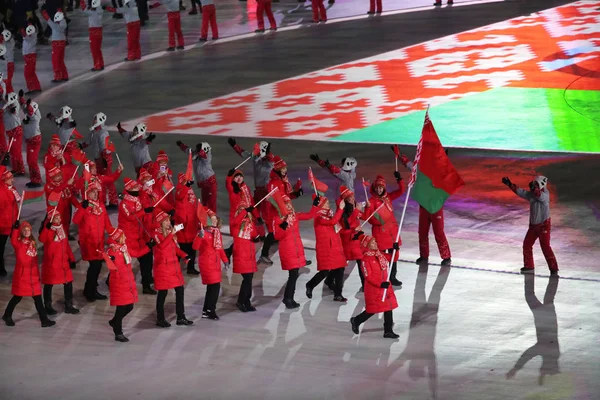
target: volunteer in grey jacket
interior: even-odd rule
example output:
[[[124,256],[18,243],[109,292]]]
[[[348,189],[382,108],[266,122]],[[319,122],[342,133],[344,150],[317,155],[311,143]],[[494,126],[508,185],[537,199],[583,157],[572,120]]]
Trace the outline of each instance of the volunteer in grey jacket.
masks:
[[[124,61],[132,61],[141,59],[140,36],[140,30],[141,28],[138,10],[135,0],[117,0],[118,7],[116,9],[112,7],[105,7],[105,9],[111,12],[116,12],[124,15],[127,29],[127,34],[128,54]]]
[[[552,276],[558,276],[558,264],[550,244],[551,229],[550,206],[550,195],[547,186],[548,179],[544,176],[537,176],[534,180],[529,183],[529,191],[519,188],[516,184],[512,183],[508,177],[504,177],[501,181],[520,197],[526,200],[530,203],[530,219],[529,228],[523,242],[523,250],[524,266],[521,270],[522,273],[534,273],[533,243],[539,238],[542,251],[547,262]]]
[[[177,141],[176,143],[183,152],[192,152],[192,157],[194,177],[201,192],[201,201],[204,206],[207,207],[215,213],[217,212],[217,182],[215,173],[212,167],[212,150],[209,144],[205,142],[197,143],[195,152],[181,141]]]
[[[38,159],[41,147],[41,134],[40,127],[41,115],[38,104],[30,99],[25,100],[23,90],[19,91],[19,102],[26,117],[22,120],[23,126],[23,134],[26,144],[26,159],[30,175],[30,181],[25,186],[29,188],[37,188],[43,186],[39,167],[38,163]]]
[[[168,24],[168,36],[169,46],[167,51],[174,51],[177,44],[177,49],[184,50],[184,38],[182,32],[181,26],[180,11],[180,0],[162,0],[167,10]],[[178,38],[176,43],[175,36]]]
[[[73,119],[72,110],[69,106],[63,106],[60,110],[60,114],[57,118],[51,113],[49,113],[45,116],[57,125],[60,142],[63,147],[66,145],[65,152],[70,154],[71,152],[77,144],[75,139],[81,139],[84,137],[76,130],[77,122]]]
[[[26,28],[22,30],[23,41],[22,46],[22,51],[24,62],[24,76],[28,90],[27,94],[32,94],[41,92],[41,86],[36,72],[37,54],[37,39],[36,30],[34,25],[29,24]]]
[[[25,173],[24,164],[22,154],[22,148],[23,132],[20,114],[18,97],[17,93],[11,92],[2,102],[2,106],[4,113],[3,118],[6,135],[10,148],[10,158],[12,169],[13,176],[23,176]],[[10,143],[12,140],[12,146]]]
[[[147,128],[145,124],[140,123],[135,126],[132,132],[129,132],[122,128],[120,121],[117,125],[118,130],[122,137],[129,142],[135,169],[138,178],[141,167],[147,170],[150,168],[152,161],[149,151],[149,144],[153,141],[156,136],[152,133],[151,133],[146,136],[146,132]]]
[[[340,181],[338,188],[342,185],[345,186],[354,192],[354,182],[356,178],[356,173],[357,161],[352,157],[346,157],[341,160],[341,167],[329,163],[329,160],[323,160],[319,158],[318,154],[311,154],[310,159],[318,163],[322,168],[326,169]]]
[[[44,6],[42,8],[42,15],[50,27],[52,32],[51,38],[52,44],[52,65],[54,76],[53,83],[68,81],[68,72],[64,60],[65,55],[67,23],[61,9],[58,9],[53,18],[51,19]]]
[[[104,64],[102,52],[103,26],[102,22],[103,12],[104,11],[101,5],[101,0],[91,0],[90,8],[88,8],[85,1],[81,0],[81,8],[88,17],[88,28],[91,54],[93,59],[93,66],[92,71],[100,71],[104,69]]]
[[[3,41],[6,48],[6,52],[4,56],[6,63],[6,70],[4,76],[4,80],[6,87],[7,93],[10,93],[14,91],[12,85],[12,80],[14,73],[15,68],[14,59],[14,51],[15,43],[12,34],[9,30],[5,29],[2,32]]]

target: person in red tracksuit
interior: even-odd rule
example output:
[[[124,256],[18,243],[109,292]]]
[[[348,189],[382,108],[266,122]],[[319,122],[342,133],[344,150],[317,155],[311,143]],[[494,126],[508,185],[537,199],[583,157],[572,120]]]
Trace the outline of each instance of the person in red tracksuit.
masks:
[[[340,197],[338,201],[344,200],[345,205],[340,224],[342,228],[340,234],[345,256],[347,261],[355,260],[358,267],[359,275],[361,282],[361,291],[363,291],[364,285],[364,279],[361,264],[363,254],[359,242],[352,239],[357,232],[360,226],[360,219],[363,215],[362,211],[364,208],[357,204],[353,192],[343,184],[340,188]],[[328,276],[324,283],[332,290],[334,289],[333,282],[333,276]]]
[[[376,14],[374,13],[381,14],[382,12],[382,0],[370,0],[370,6],[369,10],[367,14],[371,15]]]
[[[29,24],[26,28],[21,30],[21,34],[23,38],[22,51],[24,62],[24,76],[28,92],[25,94],[31,94],[38,93],[42,91],[40,83],[36,72],[37,54],[36,48],[37,44],[37,39],[36,30],[34,25]]]
[[[49,179],[44,187],[47,202],[52,192],[56,192],[60,193],[60,198],[57,209],[60,214],[64,230],[67,235],[69,235],[72,211],[71,206],[78,207],[79,203],[73,194],[73,185],[74,181],[72,177],[67,181],[64,181],[61,169],[55,167],[46,172]],[[74,240],[70,235],[68,240]],[[49,208],[51,205],[47,203]]]
[[[104,240],[105,232],[113,232],[113,228],[104,205],[99,199],[99,194],[101,190],[100,185],[91,182],[85,193],[85,200],[83,200],[73,218],[73,223],[79,226],[79,244],[81,251],[82,260],[89,262],[84,290],[84,296],[89,302],[93,302],[97,300],[107,300],[106,296],[98,292],[97,288],[98,284],[97,282],[101,271],[103,256],[96,250],[104,248]]]
[[[12,232],[13,225],[17,218],[19,203],[21,201],[21,197],[18,191],[13,187],[14,178],[11,172],[7,170],[5,166],[0,165],[0,208],[2,211],[0,214],[0,276],[7,276],[7,272],[5,268],[4,254],[7,241]]]
[[[307,265],[303,245],[300,234],[299,225],[300,221],[313,219],[317,210],[313,209],[318,205],[319,199],[314,199],[312,211],[305,213],[298,213],[294,210],[291,199],[287,196],[282,196],[286,206],[286,215],[280,216],[278,213],[272,220],[274,236],[279,242],[279,249],[281,264],[281,268],[289,274],[284,293],[283,304],[289,309],[295,309],[301,305],[294,300],[296,286],[296,282],[299,276],[299,269]]]
[[[255,30],[256,33],[261,33],[265,31],[264,24],[264,14],[266,13],[268,19],[270,24],[270,30],[275,31],[277,30],[277,25],[271,7],[271,0],[257,0],[256,17],[257,17],[258,29]]]
[[[215,40],[219,38],[217,23],[216,18],[216,11],[214,3],[214,0],[204,0],[202,7],[202,16],[201,35],[199,41],[207,41],[208,34],[208,30],[209,22],[211,27],[212,35],[212,39]]]
[[[369,189],[372,197],[368,200],[366,209],[363,212],[363,217],[367,218],[379,209],[378,214],[382,217],[374,216],[367,221],[372,225],[372,233],[376,240],[381,251],[391,260],[391,256],[395,248],[396,255],[392,265],[390,280],[393,286],[401,286],[403,283],[396,278],[397,270],[397,261],[399,257],[399,248],[402,243],[400,237],[398,242],[395,242],[399,227],[396,219],[393,213],[393,208],[392,201],[396,199],[402,195],[404,191],[404,186],[402,178],[398,171],[394,171],[394,175],[398,184],[399,188],[391,192],[387,192],[385,179],[379,174]]]
[[[44,248],[42,270],[43,297],[46,311],[48,315],[54,315],[58,312],[52,308],[52,291],[53,285],[59,284],[63,284],[65,304],[65,313],[70,314],[78,314],[79,310],[73,306],[73,274],[72,276],[70,265],[75,263],[75,258],[68,242],[68,238],[62,224],[60,211],[50,206],[47,210],[48,216],[44,224],[39,238]]]
[[[47,153],[44,155],[43,164],[46,176],[45,177],[46,181],[48,181],[48,173],[51,169],[55,167],[59,169],[68,162],[66,160],[67,154],[62,152],[62,148],[60,140],[58,135],[53,134],[49,143]]]
[[[100,71],[104,69],[104,63],[102,51],[103,28],[102,19],[104,10],[101,5],[101,0],[91,0],[89,9],[87,6],[86,1],[82,0],[80,1],[81,10],[88,16],[88,26],[90,49],[93,61],[93,67],[90,71]]]
[[[379,251],[376,239],[371,236],[364,235],[359,239],[364,252],[363,263],[363,272],[366,280],[364,289],[365,305],[365,310],[355,317],[350,319],[352,330],[355,334],[359,334],[359,328],[361,324],[377,313],[384,312],[384,338],[396,339],[400,336],[393,331],[393,315],[392,311],[398,306],[394,291],[388,278],[388,274],[389,260]],[[381,301],[384,295],[385,290],[385,300]]]
[[[194,321],[188,321],[185,315],[184,300],[184,281],[178,258],[185,259],[187,262],[189,256],[179,248],[176,238],[177,229],[173,228],[170,222],[169,215],[163,212],[159,212],[156,217],[156,220],[159,225],[154,231],[154,239],[157,245],[153,248],[154,254],[154,271],[155,287],[158,292],[156,305],[157,317],[157,326],[165,328],[170,327],[170,323],[166,321],[164,314],[164,303],[169,289],[174,289],[176,296],[176,303],[177,325],[192,325]]]
[[[181,26],[180,9],[180,0],[163,0],[167,9],[168,27],[168,34],[169,46],[166,51],[174,51],[176,47],[179,51],[184,49],[184,38],[182,32]]]
[[[223,249],[222,235],[220,231],[221,225],[221,221],[215,214],[210,215],[211,222],[211,226],[203,227],[196,236],[193,243],[193,248],[198,251],[198,261],[202,283],[207,286],[203,309],[202,318],[214,320],[220,319],[216,313],[216,306],[220,290],[221,276],[221,262],[227,269],[229,266],[229,260]]]
[[[176,187],[175,212],[174,218],[175,224],[183,224],[183,229],[177,232],[177,239],[181,249],[190,257],[187,266],[187,273],[190,275],[198,275],[199,273],[195,268],[196,251],[193,247],[193,242],[199,230],[199,223],[197,213],[198,200],[192,188],[193,181],[187,181],[183,173],[178,174],[178,183]]]
[[[287,173],[287,164],[280,156],[275,156],[273,159],[274,164],[269,176],[270,179],[267,185],[266,194],[277,188],[278,193],[287,196],[291,199],[296,199],[303,195],[302,183],[300,178],[293,187],[289,181]],[[260,262],[271,265],[273,263],[269,256],[269,250],[274,241],[274,237],[267,235],[261,253]],[[272,220],[277,213],[277,210],[267,201],[262,202],[267,204],[265,207],[266,211],[265,216],[265,223],[268,228],[272,227]]]
[[[127,44],[128,54],[124,61],[129,61],[140,60],[141,58],[140,36],[141,26],[138,9],[135,0],[117,0],[117,2],[120,6],[116,8],[112,7],[105,7],[103,8],[110,12],[116,12],[124,15],[127,29]]]
[[[435,213],[430,213],[423,207],[419,205],[419,217],[418,232],[420,257],[416,260],[416,264],[427,263],[429,255],[429,229],[432,225],[435,239],[438,246],[439,254],[442,259],[441,266],[447,266],[451,265],[451,252],[444,230],[444,214],[443,207]],[[403,165],[412,172],[413,164],[405,155],[401,155],[400,160]]]
[[[330,274],[333,274],[334,294],[334,301],[343,302],[348,300],[342,296],[344,270],[347,263],[340,236],[341,227],[340,222],[345,205],[345,201],[341,200],[338,208],[335,213],[331,210],[329,200],[324,196],[312,195],[313,199],[319,208],[316,216],[314,220],[314,227],[316,244],[317,272],[306,284],[306,296],[311,299],[314,288]]]
[[[166,185],[172,185],[172,180],[173,174],[168,164],[169,160],[168,156],[164,150],[160,150],[157,155],[156,161],[151,164],[149,170],[156,183],[153,187],[159,198],[164,196],[167,192],[165,188]],[[173,207],[175,206],[175,194],[174,190],[165,197],[165,201]]]
[[[67,23],[65,20],[64,14],[61,9],[57,10],[52,19],[51,19],[44,6],[42,6],[42,17],[46,20],[52,31],[51,42],[52,40],[52,66],[54,73],[53,83],[57,83],[69,80],[68,72],[64,60],[65,55]]]
[[[12,319],[13,311],[17,304],[21,301],[23,297],[33,297],[34,302],[42,327],[51,327],[57,323],[49,319],[43,305],[39,269],[37,249],[35,238],[33,237],[31,225],[26,221],[21,224],[16,220],[11,236],[11,243],[15,251],[15,269],[12,280],[12,297],[7,306],[2,318],[8,327],[16,325]]]
[[[231,223],[231,233],[233,237],[234,244],[233,255],[233,272],[242,275],[243,280],[241,284],[237,302],[236,305],[241,312],[256,311],[256,309],[251,303],[253,274],[258,271],[255,255],[255,244],[260,240],[256,229],[254,213],[255,209],[247,199],[243,198],[239,202],[234,212],[233,220]]]
[[[19,98],[17,94],[13,92],[8,94],[6,101],[3,102],[4,115],[3,115],[6,132],[9,142],[12,140],[12,145],[9,144],[10,148],[10,158],[12,171],[15,176],[22,176],[25,174],[25,170],[22,152],[23,129],[19,109]]]
[[[119,205],[118,218],[118,226],[125,232],[126,244],[129,252],[132,256],[137,258],[139,262],[143,290],[142,294],[156,295],[156,291],[151,286],[153,281],[152,274],[152,267],[153,259],[151,250],[155,243],[144,226],[144,220],[148,215],[152,215],[154,208],[150,207],[144,208],[140,200],[140,196],[141,186],[138,182],[126,177],[124,180],[124,191],[122,200]]]
[[[124,336],[122,328],[122,322],[125,316],[133,310],[133,305],[138,302],[138,294],[131,263],[132,259],[129,253],[124,233],[121,229],[115,228],[111,233],[108,240],[109,246],[107,253],[108,256],[113,262],[115,269],[110,271],[109,279],[110,305],[116,307],[114,316],[109,322],[115,336],[115,341],[124,342],[129,342],[128,338]]]
[[[311,0],[311,1],[313,20],[314,23],[322,22],[326,22],[327,20],[326,10],[324,6],[324,1],[322,0]],[[382,0],[377,0],[380,1]]]

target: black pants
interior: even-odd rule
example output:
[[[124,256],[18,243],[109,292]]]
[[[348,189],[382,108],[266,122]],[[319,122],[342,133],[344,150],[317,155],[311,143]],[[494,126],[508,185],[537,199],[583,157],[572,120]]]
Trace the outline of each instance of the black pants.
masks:
[[[42,296],[38,295],[33,297],[34,302],[40,321],[43,322],[48,319],[42,300]],[[17,304],[22,300],[22,296],[13,296],[7,305],[4,315],[8,317],[12,317],[13,312]]]
[[[243,280],[241,284],[239,293],[238,298],[238,303],[245,305],[249,303],[252,296],[252,287],[253,273],[245,273],[247,274],[242,274]]]
[[[146,0],[137,0],[138,14],[139,17],[141,21],[146,21],[149,19],[148,12],[148,1]]]
[[[185,318],[184,297],[184,285],[175,288],[176,302],[176,311],[177,319]],[[164,304],[167,296],[168,290],[159,290],[158,292],[156,306],[157,316],[157,320],[165,320],[164,311]]]
[[[86,280],[84,288],[84,294],[87,296],[94,296],[97,290],[99,276],[101,271],[102,265],[102,260],[89,260],[89,266],[87,271]]]
[[[202,4],[200,0],[191,0],[192,9],[196,9],[197,8],[196,6],[197,4],[199,8],[202,9]]]
[[[274,234],[269,232],[264,241],[261,253],[261,257],[265,257],[267,258],[269,257],[269,253],[271,246],[275,243]]]
[[[207,285],[203,311],[206,312],[212,311],[213,313],[216,309],[216,306],[218,299],[221,283],[215,283],[213,284],[209,284]]]
[[[127,304],[129,305],[116,306],[115,313],[112,322],[113,331],[115,335],[122,334],[122,322],[125,316],[129,314],[133,309],[133,304]]]
[[[333,276],[332,277],[334,296],[341,296],[343,288],[343,276],[345,267],[332,270],[325,270],[317,272],[311,279],[307,284],[310,288],[314,288],[320,283],[329,275]]]
[[[73,287],[72,282],[70,282],[63,285],[65,304],[68,305],[72,305],[73,297]],[[43,293],[44,303],[47,308],[52,306],[52,293],[53,285],[45,284],[43,288]]]
[[[192,243],[179,243],[181,249],[189,256],[190,256],[190,259],[187,264],[187,269],[188,271],[195,270],[196,250],[193,249]]]
[[[151,250],[149,252],[139,257],[138,256],[138,260],[140,265],[140,269],[141,279],[143,287],[149,287],[153,281],[152,276],[153,258],[153,254]]]
[[[388,311],[384,312],[384,332],[388,332],[392,331],[393,325],[394,324],[392,311]],[[355,317],[356,324],[360,325],[366,321],[374,315],[374,314],[363,311],[363,312]]]
[[[360,260],[356,260],[356,265],[358,269],[359,275],[361,281],[361,285],[364,286],[364,275],[362,269],[362,261]],[[325,284],[328,286],[332,286],[334,282],[333,283],[334,277],[336,275],[329,274],[325,280]]]
[[[233,253],[233,249],[234,247],[233,243],[232,243],[229,248],[225,249],[225,252],[228,259],[231,260],[232,255]]]
[[[299,270],[298,268],[287,271],[289,272],[288,278],[285,289],[284,296],[284,300],[293,300],[294,298],[295,291],[296,287],[296,283],[299,276]]]
[[[4,260],[4,256],[6,244],[7,243],[8,235],[0,235],[0,271],[4,273],[6,272]]]

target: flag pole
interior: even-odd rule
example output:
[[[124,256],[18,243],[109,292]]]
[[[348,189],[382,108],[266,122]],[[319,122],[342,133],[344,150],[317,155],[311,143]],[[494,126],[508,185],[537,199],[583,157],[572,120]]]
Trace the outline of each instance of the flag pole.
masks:
[[[398,172],[398,158],[399,157],[395,156],[395,171]]]
[[[143,224],[138,217],[134,215],[134,216],[139,224],[147,235],[151,238],[152,238],[152,237],[145,228]]]
[[[153,207],[155,207],[165,198],[166,198],[167,195],[173,191],[174,187],[171,187],[167,192],[167,193],[160,198]]]
[[[318,196],[318,191],[317,193],[316,185],[314,179],[314,174],[312,173],[312,169],[313,168],[309,167],[310,177],[311,175],[311,181],[315,192],[315,196]]]
[[[412,185],[409,185],[406,195],[404,206],[402,213],[401,218],[396,237],[395,243],[399,242],[400,237],[403,224],[408,201],[411,189],[412,189]],[[397,249],[393,249],[392,256],[388,268],[387,281],[389,282],[391,274],[392,265],[394,261],[396,255]],[[387,290],[389,287],[384,289],[382,298],[382,302],[386,300]]]
[[[22,207],[24,199],[24,195],[25,191],[24,189],[23,192],[22,197],[20,202],[18,211],[17,220],[18,221],[20,217]]]
[[[365,195],[365,201],[368,202],[368,198],[367,189],[366,189],[364,177],[362,179],[361,177],[362,181],[363,187]]]
[[[249,160],[253,157],[251,156],[250,156],[243,161],[237,166],[233,169],[237,169],[236,170],[239,168]]]
[[[71,132],[61,152],[61,156],[63,155],[65,151],[67,146],[68,146],[70,140],[73,133],[73,130],[71,130]]]
[[[9,144],[6,154],[9,154],[13,143],[14,141],[14,137],[12,137]]]
[[[361,228],[367,223],[370,218],[372,218],[383,205],[385,205],[385,203],[383,201],[378,208],[367,218],[364,221],[360,226],[359,228]]]
[[[255,208],[258,207],[259,204],[269,197],[276,191],[280,188],[276,187],[273,189],[266,195],[256,203],[255,204],[254,206]]]
[[[120,159],[118,155],[119,154],[115,152],[115,156],[116,156],[119,163],[119,165],[123,166],[122,165],[121,161]]]
[[[76,169],[71,179],[69,180],[74,180],[75,176],[76,177],[79,166],[78,164],[76,167]]]

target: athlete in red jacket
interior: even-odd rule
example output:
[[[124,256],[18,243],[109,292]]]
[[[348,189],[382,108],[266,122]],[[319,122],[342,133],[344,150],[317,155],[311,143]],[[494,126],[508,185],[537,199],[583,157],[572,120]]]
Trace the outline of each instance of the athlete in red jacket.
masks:
[[[109,237],[109,246],[107,253],[116,268],[110,271],[109,280],[110,302],[110,306],[116,306],[114,317],[109,322],[115,335],[115,340],[121,342],[127,342],[130,340],[123,335],[122,326],[122,322],[125,316],[133,310],[133,305],[138,302],[138,294],[131,263],[132,259],[128,251],[125,236],[122,229],[113,229]]]
[[[142,294],[156,295],[156,292],[151,285],[153,281],[152,274],[153,255],[151,249],[155,244],[143,222],[148,216],[152,216],[154,208],[150,207],[144,208],[140,200],[141,185],[136,181],[125,177],[123,198],[119,206],[118,219],[118,226],[124,231],[127,248],[130,255],[137,258],[139,262],[143,290]]]
[[[70,314],[78,314],[80,311],[73,306],[73,277],[71,271],[70,265],[75,263],[75,259],[69,244],[68,239],[62,223],[60,212],[55,208],[50,207],[47,211],[48,215],[39,237],[41,243],[43,243],[44,250],[42,268],[42,284],[44,284],[43,293],[45,308],[48,315],[53,315],[57,313],[52,307],[52,286],[58,284],[63,284],[65,304],[65,313]]]
[[[60,194],[57,210],[61,217],[64,231],[68,236],[68,240],[75,240],[69,233],[72,211],[72,206],[78,207],[79,203],[72,193],[74,180],[71,176],[67,182],[63,178],[63,173],[60,168],[55,167],[46,172],[49,179],[44,187],[45,194],[48,208],[53,206],[48,202],[52,192]]]
[[[307,264],[305,257],[304,249],[300,234],[299,225],[300,221],[313,219],[316,213],[314,207],[310,212],[304,213],[298,213],[294,210],[291,199],[287,196],[282,196],[286,206],[286,210],[287,214],[283,216],[275,215],[272,221],[275,240],[279,241],[279,249],[281,264],[281,268],[289,274],[284,293],[283,304],[289,309],[294,309],[300,306],[294,299],[296,284],[299,274],[299,268],[306,266]],[[314,198],[313,207],[318,205],[319,199]]]
[[[252,214],[257,210],[247,200],[243,199],[237,205],[231,227],[231,233],[233,237],[234,244],[233,257],[233,272],[241,274],[243,279],[236,304],[239,310],[243,312],[254,311],[257,309],[251,305],[253,273],[257,272],[257,267],[255,255],[255,244],[260,240],[255,225],[255,216]]]
[[[366,280],[364,289],[365,305],[365,310],[360,314],[350,320],[352,326],[352,330],[355,334],[359,334],[359,326],[375,314],[382,312],[384,313],[384,338],[396,339],[400,336],[393,331],[393,317],[392,310],[398,306],[394,291],[388,278],[388,270],[389,262],[387,258],[379,251],[376,239],[371,236],[363,235],[359,240],[364,251],[363,264],[363,272]],[[384,290],[386,294],[384,302],[382,301]]]
[[[104,205],[99,199],[99,194],[102,188],[98,182],[89,185],[85,193],[86,199],[83,200],[74,216],[73,221],[79,228],[79,244],[81,251],[82,260],[89,262],[84,290],[84,296],[89,302],[93,302],[97,300],[106,300],[108,297],[98,292],[97,288],[98,284],[97,282],[101,271],[103,258],[102,253],[97,250],[104,249],[105,245],[104,238],[106,232],[113,232],[113,228]]]
[[[155,182],[156,182],[148,172],[143,168],[139,171],[139,182],[142,187],[140,194],[140,201],[145,210],[152,209],[152,213],[150,213],[145,216],[143,221],[145,229],[151,234],[158,226],[156,219],[156,217],[160,211],[164,212],[171,216],[173,216],[175,212],[174,208],[170,205],[166,199],[161,200],[162,196],[159,195],[159,191],[154,190]]]
[[[397,262],[399,255],[399,248],[402,243],[401,238],[395,242],[399,227],[393,212],[393,208],[392,201],[396,199],[402,195],[404,191],[403,181],[401,175],[395,170],[394,175],[398,184],[399,188],[391,192],[387,192],[385,179],[379,174],[370,188],[371,198],[367,201],[367,206],[363,213],[363,217],[367,218],[377,210],[377,214],[370,218],[368,221],[372,226],[372,233],[377,242],[380,249],[390,260],[394,249],[396,249],[396,256],[393,261],[390,281],[393,286],[401,286],[403,283],[396,279],[397,267]]]
[[[314,220],[314,227],[316,244],[317,274],[310,280],[306,283],[306,294],[309,299],[312,298],[312,290],[331,273],[333,275],[334,289],[334,301],[345,302],[348,300],[342,296],[344,267],[347,265],[340,236],[341,227],[340,222],[345,205],[343,200],[339,202],[339,207],[335,213],[331,210],[329,201],[326,197],[313,195],[313,199],[319,208],[316,216]]]
[[[17,217],[19,204],[21,197],[13,185],[14,178],[11,172],[7,170],[5,166],[0,165],[0,208],[3,212],[0,212],[0,276],[6,276],[7,272],[5,268],[4,259],[4,253],[7,241]]]
[[[20,223],[16,220],[11,236],[11,243],[15,251],[15,269],[12,280],[12,297],[7,306],[2,318],[8,327],[16,325],[12,319],[12,314],[17,304],[21,301],[22,297],[33,297],[35,305],[42,327],[50,327],[57,323],[49,319],[43,305],[38,260],[37,248],[35,238],[33,237],[31,225],[27,222]]]
[[[229,196],[229,216],[230,232],[233,236],[233,233],[236,229],[234,225],[235,214],[239,204],[243,201],[250,206],[254,206],[254,199],[247,184],[244,181],[244,175],[242,171],[231,169],[228,173],[226,180],[226,188]],[[259,214],[259,209],[252,210],[252,214],[254,218],[255,225],[264,223]],[[234,248],[234,244],[233,243],[225,252],[230,259]]]
[[[219,318],[216,313],[216,306],[220,289],[221,277],[221,262],[228,268],[229,266],[229,261],[223,249],[223,244],[220,230],[221,226],[221,220],[214,214],[210,216],[211,222],[211,226],[201,229],[195,238],[193,244],[193,248],[198,251],[198,261],[202,283],[207,286],[203,310],[202,318],[207,318],[213,320],[218,320]]]
[[[180,173],[178,176],[178,183],[175,190],[175,213],[174,218],[175,224],[183,224],[183,229],[177,232],[177,239],[181,249],[190,257],[187,266],[187,273],[190,275],[198,275],[199,273],[195,268],[196,250],[193,249],[193,242],[199,230],[199,225],[197,213],[198,200],[192,188],[194,181],[186,181],[184,174]]]
[[[154,238],[156,245],[153,250],[154,252],[154,271],[155,287],[158,292],[156,307],[157,313],[157,326],[166,328],[172,326],[166,320],[164,314],[164,303],[169,289],[175,289],[176,299],[176,303],[177,325],[192,325],[194,321],[188,321],[185,315],[184,300],[184,286],[185,282],[180,268],[179,259],[182,258],[188,261],[188,255],[180,249],[177,243],[176,236],[177,230],[171,226],[169,215],[163,212],[159,212],[156,217],[156,221],[160,226],[154,230]]]

